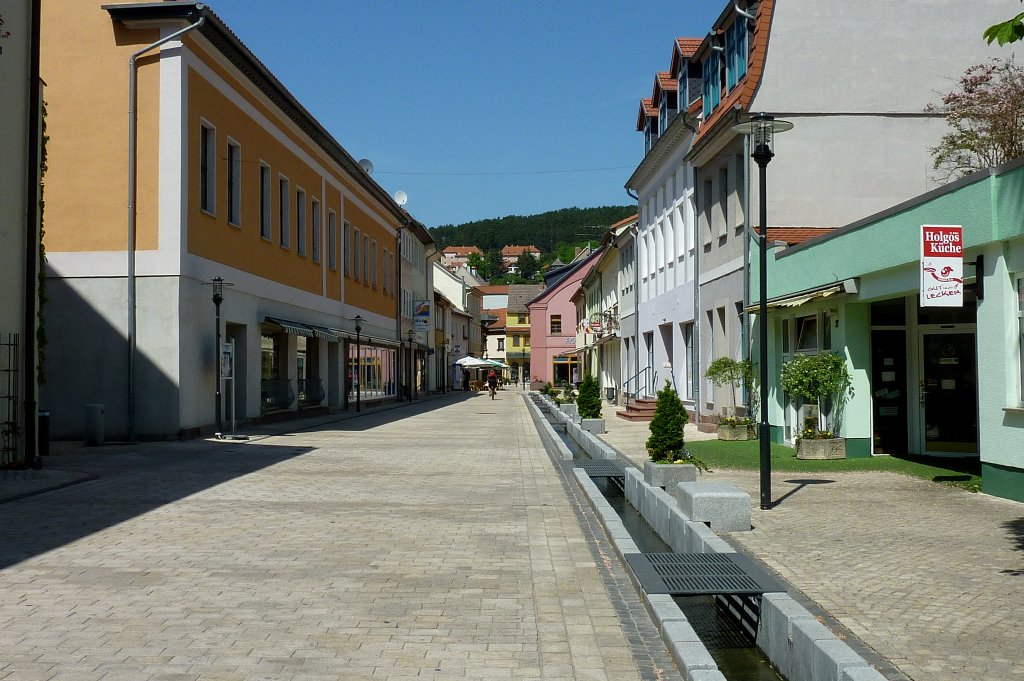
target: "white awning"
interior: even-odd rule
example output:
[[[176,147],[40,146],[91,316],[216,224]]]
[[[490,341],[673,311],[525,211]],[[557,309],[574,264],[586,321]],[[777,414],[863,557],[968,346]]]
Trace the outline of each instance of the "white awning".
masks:
[[[813,300],[826,298],[839,294],[853,294],[858,292],[857,279],[848,279],[824,286],[770,299],[766,303],[769,309],[798,307]],[[756,302],[746,307],[745,311],[749,313],[758,313],[760,304]]]

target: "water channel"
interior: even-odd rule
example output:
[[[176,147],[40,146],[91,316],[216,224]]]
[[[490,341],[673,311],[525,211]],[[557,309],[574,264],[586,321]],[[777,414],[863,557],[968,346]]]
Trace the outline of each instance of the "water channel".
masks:
[[[720,672],[730,681],[783,681],[737,620],[718,604],[715,596],[674,597],[675,601],[717,664]],[[619,516],[638,548],[643,552],[669,552],[673,551],[625,498],[622,488],[610,478],[599,477],[592,480]],[[564,425],[553,420],[542,404],[538,404],[544,417],[552,426],[556,434],[572,452],[574,460],[590,459],[565,432]]]

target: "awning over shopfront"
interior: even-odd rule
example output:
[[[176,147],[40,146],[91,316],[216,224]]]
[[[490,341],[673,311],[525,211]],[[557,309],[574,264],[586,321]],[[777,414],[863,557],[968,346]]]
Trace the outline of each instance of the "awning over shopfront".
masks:
[[[282,327],[288,333],[308,337],[316,337],[317,335],[314,329],[302,323],[275,317],[267,316],[265,322]]]
[[[858,289],[858,283],[856,279],[847,279],[842,281],[787,295],[768,299],[767,304],[770,309],[789,307],[797,307],[813,300],[827,298],[835,295],[856,294]],[[745,308],[746,312],[758,312],[760,303],[753,303]]]

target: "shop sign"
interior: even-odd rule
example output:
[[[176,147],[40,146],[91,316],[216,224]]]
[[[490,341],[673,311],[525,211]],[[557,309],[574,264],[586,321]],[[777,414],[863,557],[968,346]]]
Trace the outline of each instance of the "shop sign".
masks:
[[[921,262],[920,307],[963,307],[963,257],[962,226],[940,225],[921,225]]]
[[[425,333],[430,332],[430,311],[431,301],[427,300],[418,300],[414,302],[414,314],[413,318],[414,324],[414,330],[416,334]]]

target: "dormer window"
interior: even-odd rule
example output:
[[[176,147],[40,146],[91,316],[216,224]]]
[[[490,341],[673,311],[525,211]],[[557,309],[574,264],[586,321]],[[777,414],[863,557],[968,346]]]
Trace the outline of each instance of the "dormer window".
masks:
[[[677,101],[677,92],[670,90],[663,90],[660,97],[659,106],[659,134],[663,134],[666,129],[678,110]]]
[[[652,117],[648,117],[644,130],[645,136],[645,154],[649,152],[659,137],[659,132],[656,126],[658,120]]]
[[[720,102],[721,90],[720,63],[719,52],[712,50],[702,65],[702,81],[703,109],[704,119],[707,120]]]
[[[725,52],[726,80],[727,91],[731,91],[739,82],[746,73],[747,67],[748,43],[748,35],[747,20],[739,15],[734,22],[725,32],[726,46]]]

